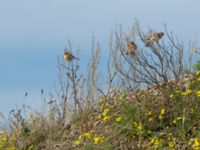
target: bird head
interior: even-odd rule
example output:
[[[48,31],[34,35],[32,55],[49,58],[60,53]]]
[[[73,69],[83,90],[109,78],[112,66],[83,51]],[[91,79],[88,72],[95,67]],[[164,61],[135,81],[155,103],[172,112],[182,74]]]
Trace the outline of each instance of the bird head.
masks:
[[[158,35],[161,39],[162,36],[164,36],[164,32],[159,32]]]

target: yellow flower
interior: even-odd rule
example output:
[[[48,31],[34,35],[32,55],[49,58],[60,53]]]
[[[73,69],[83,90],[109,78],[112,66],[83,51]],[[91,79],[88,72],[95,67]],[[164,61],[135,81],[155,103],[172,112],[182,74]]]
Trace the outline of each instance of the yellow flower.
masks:
[[[151,115],[152,113],[152,111],[150,111],[149,110],[148,115]]]
[[[178,94],[182,92],[180,90],[176,90],[175,93],[179,93]]]
[[[5,137],[1,138],[0,144],[1,143],[3,145],[7,142],[7,138]]]
[[[176,124],[177,122],[176,118],[174,121],[173,119],[173,123]]]
[[[137,128],[139,132],[140,131],[142,130],[142,125],[143,124],[139,123]]]
[[[165,108],[162,108],[161,111],[160,115],[161,113],[161,115],[165,114]]]
[[[183,118],[181,117],[177,117],[177,120],[181,120]]]
[[[80,143],[80,141],[79,140],[75,140],[74,143],[75,145],[79,145]]]
[[[94,137],[93,141],[94,139],[94,144],[98,144],[99,140],[99,137]]]
[[[133,126],[137,132],[137,134],[141,134],[143,127],[141,123],[133,122]]]
[[[99,136],[95,136],[93,139],[94,144],[99,144],[99,142],[102,143],[104,143],[105,139],[105,137],[103,136],[97,137]]]
[[[189,89],[186,91],[181,93],[181,95],[185,96],[191,94],[193,92],[191,91],[193,90]]]
[[[100,142],[103,144],[105,140],[105,137],[103,136],[100,137]]]
[[[152,144],[155,146],[156,149],[161,143],[162,145],[163,140],[158,138],[159,137],[153,137],[153,139],[152,137],[150,141],[151,143]]]
[[[199,138],[191,138],[188,143],[188,145],[191,145],[194,150],[200,150],[200,145]]]
[[[152,117],[147,120],[150,122],[154,119]]]
[[[101,119],[103,117],[100,115],[98,115],[98,119]]]
[[[105,109],[103,112],[103,116],[106,116],[107,114],[110,110],[109,109]]]
[[[84,137],[91,138],[92,134],[93,133],[87,132],[83,134]]]
[[[170,99],[172,99],[174,95],[172,94],[170,94],[169,98],[170,96]]]
[[[105,122],[110,119],[110,116],[106,115],[105,117],[104,115],[103,121]]]
[[[200,146],[199,139],[198,138],[194,138],[194,142],[193,147],[195,150],[200,150]]]
[[[122,117],[120,116],[116,117],[115,120],[116,122],[120,122],[122,119]]]
[[[166,133],[168,141],[171,141],[172,143],[173,138],[173,134],[171,133],[167,134]]]
[[[169,147],[173,149],[175,145],[174,142],[170,141],[169,140],[168,145]]]
[[[178,117],[172,121],[175,125],[177,122],[178,121],[182,119],[182,117],[178,116],[180,117]]]
[[[200,90],[196,92],[197,97],[200,97]]]
[[[188,143],[188,145],[192,145],[194,139],[192,138],[191,138]]]
[[[200,71],[198,71],[195,73],[197,77],[198,76],[200,75]]]
[[[162,108],[160,112],[159,117],[160,120],[164,118],[163,117],[165,113],[165,108]]]

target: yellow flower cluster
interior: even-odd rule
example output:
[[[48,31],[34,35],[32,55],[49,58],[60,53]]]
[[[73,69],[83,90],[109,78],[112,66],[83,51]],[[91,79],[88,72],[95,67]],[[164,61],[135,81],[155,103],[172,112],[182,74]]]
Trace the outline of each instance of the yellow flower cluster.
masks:
[[[181,90],[176,90],[175,93],[178,94],[182,95],[183,96],[191,95],[193,93],[198,97],[200,97],[200,90],[195,91],[197,90],[193,91],[191,90],[193,89],[189,89],[184,92],[180,91]],[[170,94],[169,97],[171,100],[174,96],[174,94]],[[200,77],[196,80],[199,80],[200,82]],[[199,74],[200,71],[198,71],[198,72],[198,76],[200,73]]]
[[[166,111],[165,108],[162,108],[159,115],[159,119],[162,120],[164,118],[165,112]]]
[[[102,114],[103,115],[99,115],[98,118],[99,119],[101,119],[105,122],[109,120],[110,119],[110,115],[109,117],[108,113],[110,110],[109,109],[105,109]]]
[[[135,129],[138,135],[142,133],[143,127],[141,123],[134,122],[133,125],[133,126]]]
[[[200,150],[200,142],[199,138],[191,138],[188,144],[188,145],[192,146],[193,150]]]
[[[182,117],[178,116],[180,117],[178,117],[172,121],[175,125],[177,122],[177,121],[182,120]]]
[[[181,95],[186,96],[192,94],[192,90],[190,89],[186,90],[186,91],[181,93]]]
[[[83,134],[79,136],[79,139],[76,139],[74,142],[75,145],[77,145],[81,144],[84,140],[88,140],[92,139],[94,144],[97,144],[102,143],[103,144],[105,140],[105,137],[101,135],[102,136],[98,136],[98,135],[91,132],[85,132],[87,133],[83,133]]]
[[[79,145],[81,143],[80,140],[75,140],[74,143],[75,145]]]
[[[167,136],[168,144],[169,148],[173,150],[175,149],[175,143],[176,145],[175,141],[175,137],[174,139],[172,133],[170,133],[165,136]]]
[[[149,119],[148,120],[150,123],[153,119],[152,114],[152,111],[149,111],[148,114]]]
[[[103,144],[105,140],[105,138],[106,137],[102,136],[97,137],[99,136],[95,136],[93,139],[94,144],[99,144],[99,143]]]
[[[92,132],[85,132],[87,133],[82,133],[84,134],[80,135],[80,138],[85,137],[90,139],[93,135]]]
[[[0,131],[0,149],[12,150],[16,150],[16,149],[13,145],[14,141],[15,141],[13,137],[8,138],[6,137],[6,133],[4,131]]]
[[[197,96],[198,97],[200,97],[200,90],[195,93]]]
[[[122,120],[122,116],[117,116],[115,119],[116,122],[120,122]]]
[[[84,140],[84,138],[90,139],[95,135],[91,132],[87,132],[82,134],[79,136],[79,139],[75,140],[74,143],[76,145],[78,145],[82,143],[80,142]]]
[[[156,150],[163,142],[163,139],[159,139],[158,137],[154,137],[150,139],[151,144],[153,145]]]
[[[4,147],[4,146],[7,142],[7,141],[6,137],[1,137],[0,142],[0,148]]]

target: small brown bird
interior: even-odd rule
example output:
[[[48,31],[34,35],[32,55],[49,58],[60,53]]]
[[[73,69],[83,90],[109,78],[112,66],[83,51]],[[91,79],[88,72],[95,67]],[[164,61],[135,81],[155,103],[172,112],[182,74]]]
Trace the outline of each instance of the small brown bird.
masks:
[[[56,100],[50,99],[47,104],[52,104],[56,102]]]
[[[128,45],[126,54],[128,55],[132,55],[130,54],[135,55],[135,51],[137,50],[137,45],[133,42],[129,42]]]
[[[80,59],[74,56],[74,55],[67,51],[65,51],[64,54],[64,60],[71,62],[72,61],[75,59],[79,60]]]
[[[157,42],[164,36],[164,32],[157,32],[159,33],[155,33],[150,36],[147,40],[146,46],[150,46],[153,42]]]

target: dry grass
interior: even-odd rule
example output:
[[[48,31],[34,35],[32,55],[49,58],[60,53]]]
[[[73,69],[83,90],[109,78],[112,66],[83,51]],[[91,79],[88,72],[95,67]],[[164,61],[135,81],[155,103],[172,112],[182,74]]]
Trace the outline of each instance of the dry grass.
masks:
[[[188,66],[183,62],[184,47],[179,41],[175,40],[174,35],[170,34],[165,27],[167,42],[159,42],[152,43],[147,47],[143,47],[146,43],[147,38],[153,31],[145,33],[140,29],[138,21],[127,34],[119,27],[109,40],[110,52],[107,64],[106,79],[101,78],[101,72],[99,68],[100,62],[101,47],[93,38],[91,56],[86,76],[80,73],[78,60],[68,62],[58,59],[58,76],[59,86],[55,95],[51,94],[42,111],[38,112],[28,107],[11,111],[9,119],[10,131],[0,131],[0,149],[15,150],[15,149],[26,150],[39,150],[43,149],[52,150],[56,149],[60,150],[83,149],[87,150],[98,149],[96,150],[117,149],[125,150],[132,149],[200,149],[200,109],[198,109],[200,105],[200,63],[196,63],[195,67]],[[127,41],[135,40],[137,44],[137,37],[143,45],[138,44],[137,49],[133,56],[129,56],[125,55]],[[72,50],[70,40],[67,49]],[[102,81],[107,81],[106,86],[102,86]]]

